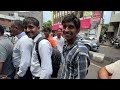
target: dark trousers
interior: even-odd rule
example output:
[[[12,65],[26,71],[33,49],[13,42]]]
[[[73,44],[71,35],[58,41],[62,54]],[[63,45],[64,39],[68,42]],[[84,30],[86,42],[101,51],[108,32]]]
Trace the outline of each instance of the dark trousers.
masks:
[[[32,79],[32,74],[30,70],[30,67],[29,67],[26,73],[23,77],[19,77],[19,79]]]

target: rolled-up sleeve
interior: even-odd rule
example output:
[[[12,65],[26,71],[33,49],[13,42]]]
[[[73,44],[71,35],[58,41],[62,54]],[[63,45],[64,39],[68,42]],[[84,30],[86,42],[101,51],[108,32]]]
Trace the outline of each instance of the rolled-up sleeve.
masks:
[[[26,41],[28,42],[23,42],[20,47],[21,61],[20,59],[19,71],[16,73],[21,77],[22,77],[26,74],[26,70],[27,72],[29,65],[30,67],[30,63],[32,54],[32,48],[33,46],[31,41]]]
[[[49,42],[50,41],[44,40],[42,40],[39,44],[39,52],[41,59],[41,66],[40,79],[46,79],[50,78],[51,75],[53,71],[52,70],[52,62],[51,58],[52,52],[52,48]]]
[[[106,70],[110,73],[112,74],[116,71],[114,70],[118,70],[116,69],[118,68],[120,64],[120,60],[117,61],[111,64],[105,66]]]

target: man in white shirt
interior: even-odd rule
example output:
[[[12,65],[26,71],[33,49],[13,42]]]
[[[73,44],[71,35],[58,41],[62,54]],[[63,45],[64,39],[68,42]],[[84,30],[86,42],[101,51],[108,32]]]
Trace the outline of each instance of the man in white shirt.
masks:
[[[10,28],[11,32],[12,35],[17,37],[18,39],[15,44],[13,50],[13,63],[15,68],[16,66],[16,74],[17,72],[16,77],[18,77],[20,79],[32,79],[32,76],[30,70],[30,63],[32,50],[33,46],[33,42],[32,39],[31,39],[25,34],[22,21],[18,20],[14,20],[16,21],[13,21]]]
[[[119,60],[115,62],[105,66],[106,67],[102,67],[100,70],[99,68],[98,75],[99,79],[120,79],[120,60]]]
[[[57,31],[57,36],[53,37],[53,38],[55,41],[57,45],[57,48],[60,52],[61,54],[63,49],[64,43],[64,38],[62,36],[62,28],[59,28]]]
[[[34,46],[32,54],[31,65],[31,67],[30,67],[33,77],[33,79],[47,79],[51,78],[52,72],[53,72],[52,67],[52,62],[51,58],[52,52],[52,47],[49,41],[45,39],[44,39],[40,41],[38,46],[38,50],[40,57],[41,61],[41,65],[40,65],[37,54],[35,49],[36,45],[36,43],[41,36],[42,38],[42,36],[39,29],[39,22],[36,18],[32,17],[28,17],[23,20],[24,29],[26,33],[28,36],[28,37],[32,38],[34,42]]]

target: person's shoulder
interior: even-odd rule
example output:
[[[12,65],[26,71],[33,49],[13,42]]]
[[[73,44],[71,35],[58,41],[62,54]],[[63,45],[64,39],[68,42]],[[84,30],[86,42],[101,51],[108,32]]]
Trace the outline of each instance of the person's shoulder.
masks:
[[[46,39],[44,39],[40,41],[39,44],[42,45],[46,45],[50,44],[48,40]]]
[[[25,42],[30,42],[28,41],[32,42],[32,39],[30,38],[26,35],[24,36],[21,38],[20,37],[20,41]]]
[[[86,52],[87,53],[89,51],[87,47],[83,44],[82,43],[78,43],[77,45],[80,52]]]

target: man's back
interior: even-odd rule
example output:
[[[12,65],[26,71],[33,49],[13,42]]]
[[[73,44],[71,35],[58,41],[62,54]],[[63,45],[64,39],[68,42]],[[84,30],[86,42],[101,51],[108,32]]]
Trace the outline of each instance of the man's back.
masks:
[[[2,74],[9,75],[13,73],[14,71],[14,69],[12,61],[13,45],[12,43],[7,37],[1,36],[0,39],[0,60],[3,60],[0,62],[4,62],[2,72]]]

